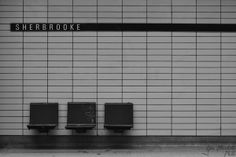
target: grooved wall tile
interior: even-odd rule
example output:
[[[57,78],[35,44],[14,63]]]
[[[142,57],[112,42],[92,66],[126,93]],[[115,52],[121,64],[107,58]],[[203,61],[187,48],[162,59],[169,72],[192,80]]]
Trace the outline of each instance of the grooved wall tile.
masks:
[[[36,135],[36,131],[28,130],[26,126],[29,122],[29,103],[34,102],[59,102],[59,126],[49,134],[54,135],[71,135],[76,133],[64,129],[66,121],[67,102],[75,101],[84,102],[96,102],[98,118],[97,127],[86,134],[93,135],[117,135],[104,129],[104,102],[134,102],[134,128],[128,131],[125,135],[139,136],[150,135],[170,136],[174,135],[193,136],[223,136],[236,135],[236,85],[236,56],[235,51],[236,33],[214,32],[113,32],[88,32],[9,32],[9,23],[142,23],[191,23],[195,24],[206,23],[231,23],[236,24],[236,2],[232,0],[118,0],[13,0],[0,0],[0,126],[0,135]]]

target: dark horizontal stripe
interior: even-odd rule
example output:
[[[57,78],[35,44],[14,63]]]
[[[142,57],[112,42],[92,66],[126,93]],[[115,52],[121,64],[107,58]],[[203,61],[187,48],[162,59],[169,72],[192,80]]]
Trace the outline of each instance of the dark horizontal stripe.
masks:
[[[211,144],[218,145],[222,148],[226,150],[230,147],[233,151],[235,149],[236,137],[234,136],[200,136],[199,137],[193,136],[152,136],[148,137],[144,136],[126,136],[128,135],[120,136],[80,136],[76,135],[76,136],[70,135],[72,136],[0,136],[0,148],[3,149],[19,148],[24,149],[77,149],[75,150],[84,149],[128,149],[153,148],[157,149],[161,146],[174,146],[175,149],[181,149],[178,151],[182,151],[182,149],[176,147],[176,145],[183,146],[183,144],[186,148],[186,145],[192,148],[197,145],[202,144],[202,146]],[[162,129],[165,130],[170,131],[170,129]],[[223,144],[227,144],[226,146]],[[216,148],[213,149],[216,150]]]
[[[236,32],[236,24],[176,24],[164,24],[153,23],[149,24],[141,23],[123,23],[125,24],[117,23],[11,23],[10,28],[11,26],[11,31],[27,31],[31,32],[40,31],[51,31],[49,32],[58,31],[154,31],[187,32]],[[25,26],[25,28],[22,27]]]

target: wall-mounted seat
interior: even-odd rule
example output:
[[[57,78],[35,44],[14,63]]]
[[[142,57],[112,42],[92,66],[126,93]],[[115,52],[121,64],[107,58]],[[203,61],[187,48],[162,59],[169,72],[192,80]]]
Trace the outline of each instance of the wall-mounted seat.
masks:
[[[72,129],[77,131],[78,132],[85,132],[90,129],[93,129],[96,125],[96,103],[94,102],[68,102],[67,118],[67,122],[66,129]]]
[[[104,127],[107,129],[113,130],[116,132],[122,132],[125,130],[131,129],[133,126],[133,104],[131,103],[106,103],[105,106],[105,122]]]
[[[28,129],[35,129],[41,132],[47,132],[50,130],[55,128],[58,124],[58,103],[31,103],[30,106],[30,121],[28,126],[27,124]]]

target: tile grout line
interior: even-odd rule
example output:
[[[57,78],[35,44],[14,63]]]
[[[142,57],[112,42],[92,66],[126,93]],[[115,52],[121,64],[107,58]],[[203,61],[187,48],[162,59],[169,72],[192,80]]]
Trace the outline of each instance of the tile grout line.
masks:
[[[98,55],[99,57],[98,53],[99,55],[98,44],[98,31],[96,31],[96,112],[97,110],[96,115],[96,135],[98,136],[99,134],[98,129],[99,131],[98,122],[98,108],[99,110],[98,106],[99,102],[98,99],[99,101],[98,94],[98,87],[99,89],[98,82],[99,82],[98,79],[98,74],[99,76],[98,71]],[[96,21],[98,24],[98,0],[96,0]]]
[[[170,125],[171,131],[171,136],[173,136],[173,33],[171,30],[171,103],[170,101],[171,105],[170,103],[171,107],[171,127]],[[171,0],[171,24],[173,24],[173,0]]]
[[[96,94],[97,108],[97,115],[96,113],[97,117],[97,137],[99,135],[98,128],[99,130],[98,125],[98,108],[99,110],[98,106],[98,102],[99,104],[98,99],[99,99],[98,96],[98,87],[99,89],[98,82],[98,56],[99,52],[98,47],[98,31],[96,31],[96,50],[97,48],[96,53],[97,51],[96,56]],[[96,18],[97,24],[98,22],[98,0],[95,2],[97,3],[96,6],[96,14],[97,14]]]
[[[74,31],[72,31],[72,102],[74,102]],[[73,7],[74,3],[74,0],[72,0],[72,23],[74,23],[74,5]]]
[[[122,92],[121,99],[122,104],[124,102],[123,98],[124,100],[124,68],[123,70],[124,64],[124,53],[123,49],[125,48],[123,46],[124,42],[123,31],[122,29],[121,36],[122,36],[121,39],[121,76],[122,74],[121,79],[121,87],[122,89],[121,94]],[[124,9],[123,11],[124,7],[124,0],[121,0],[122,6],[121,10],[122,22],[121,21],[122,25],[124,21],[123,22],[124,14]]]
[[[24,32],[22,32],[22,135],[24,135],[24,102],[25,104],[24,99]],[[24,24],[24,0],[22,0],[22,10],[23,16],[22,20]]]
[[[196,90],[195,88],[196,96],[195,94],[196,98],[196,116],[195,114],[196,118],[196,137],[198,133],[198,77],[197,73],[198,67],[198,61],[197,63],[198,59],[198,42],[197,44],[198,40],[198,33],[197,31],[195,35],[196,40],[195,38],[196,42],[196,53],[195,51],[196,55],[195,53],[196,57],[195,55],[196,59],[196,64],[195,62],[196,66],[195,64],[196,68],[195,70],[196,74],[195,73],[196,77],[195,75],[196,82]],[[198,0],[196,0],[196,24],[198,23],[198,19],[197,15],[198,11],[197,8],[198,10]]]
[[[48,99],[49,95],[49,80],[48,82],[49,76],[49,72],[48,68],[49,64],[49,51],[48,53],[49,49],[49,45],[48,41],[49,43],[48,30],[47,33],[47,58],[46,56],[47,63],[46,61],[47,65],[47,73],[46,71],[47,75],[47,104],[49,101],[49,97]],[[47,24],[49,21],[48,22],[49,14],[48,16],[49,13],[49,0],[47,0]]]
[[[146,136],[148,136],[148,33],[146,29]],[[146,0],[146,25],[148,22],[148,0]]]
[[[74,31],[72,31],[72,59],[71,57],[72,61],[72,68],[71,66],[72,70],[71,68],[72,76],[71,74],[72,79],[71,77],[72,81],[71,79],[72,83],[72,102],[74,102]],[[74,0],[72,0],[72,23],[74,23],[74,5],[73,7],[74,3]],[[71,131],[72,135],[75,135],[74,130]],[[68,109],[68,104],[67,106],[67,111]]]
[[[222,32],[220,32],[220,136],[222,136]],[[222,24],[222,0],[220,0],[220,24]]]

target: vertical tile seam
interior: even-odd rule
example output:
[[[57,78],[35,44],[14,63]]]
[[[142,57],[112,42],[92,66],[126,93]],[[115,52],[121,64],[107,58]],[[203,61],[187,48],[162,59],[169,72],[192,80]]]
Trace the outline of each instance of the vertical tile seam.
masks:
[[[123,29],[121,33],[122,36],[121,41],[121,76],[122,74],[121,79],[121,90],[122,88],[121,93],[121,101],[123,104],[124,100],[123,101],[124,97],[124,71],[123,66],[124,68],[124,62],[123,64],[124,60],[124,56],[123,52],[124,54],[123,47],[124,49],[123,44],[124,40],[123,37]],[[124,7],[124,3],[123,1],[125,0],[120,1],[122,2],[122,6],[121,10],[122,14],[121,12],[122,18],[122,25],[124,21],[124,19],[123,21],[124,15],[124,9],[123,11]]]
[[[197,94],[198,90],[197,91],[198,87],[198,77],[197,73],[198,61],[197,63],[198,59],[198,54],[197,56],[198,52],[197,54],[198,50],[198,42],[197,44],[198,40],[197,41],[198,37],[198,32],[196,32],[195,36],[196,40],[195,38],[196,44],[195,56],[196,62],[195,64],[196,68],[195,66],[196,70],[195,68],[196,75],[195,73],[196,77],[195,75],[196,82],[194,83],[196,84],[195,91],[196,103],[195,101],[196,105],[196,110],[195,108],[196,112],[195,110],[196,114],[195,112],[196,119],[195,124],[196,122],[195,126],[196,124],[195,128],[196,126],[195,130],[195,134],[197,137],[198,133],[197,134],[198,130],[198,92]],[[197,25],[198,21],[197,23],[197,18],[198,10],[197,12],[198,6],[198,0],[196,0],[196,14],[195,21]]]
[[[220,136],[222,136],[222,32],[220,32]],[[220,24],[222,24],[222,0],[220,0]]]
[[[22,32],[22,135],[24,135],[24,32]],[[22,10],[23,18],[22,16],[22,21],[24,24],[24,0],[22,0],[22,8],[23,6]]]
[[[99,105],[98,96],[98,31],[96,31],[96,112],[97,110],[96,115],[96,127],[97,125],[96,129],[96,133],[97,137],[99,135],[98,128],[98,103]],[[96,21],[98,24],[98,0],[96,0]]]
[[[171,106],[171,127],[170,125],[171,131],[171,136],[173,136],[173,33],[171,30],[171,102],[170,100]],[[171,25],[173,22],[173,0],[171,0]]]
[[[148,136],[148,33],[146,29],[146,136]],[[146,0],[146,25],[148,22],[148,0]]]
[[[46,65],[47,69],[46,71],[47,73],[47,104],[49,101],[49,97],[48,99],[49,95],[49,80],[48,82],[49,76],[48,77],[49,74],[48,66],[49,64],[49,54],[48,50],[49,52],[48,45],[49,47],[48,38],[49,40],[48,34],[48,30],[47,32],[47,58],[46,56],[47,63],[47,67]],[[48,20],[49,16],[48,18],[49,11],[48,13],[49,7],[49,0],[47,0],[47,22],[48,24]]]
[[[72,102],[74,102],[74,31],[72,31],[72,70],[71,68],[72,72]],[[72,0],[72,23],[74,23],[74,0]]]
[[[72,102],[74,102],[74,31],[72,31],[72,70],[71,68],[72,72],[71,70],[72,74],[72,77],[71,75],[72,79],[71,77],[72,81],[72,90],[71,88],[72,92],[72,93],[71,97],[72,95],[71,99],[72,97]],[[72,23],[74,23],[74,0],[72,0]],[[74,135],[74,131],[72,131],[72,135]],[[68,107],[67,105],[67,109],[68,111]]]

